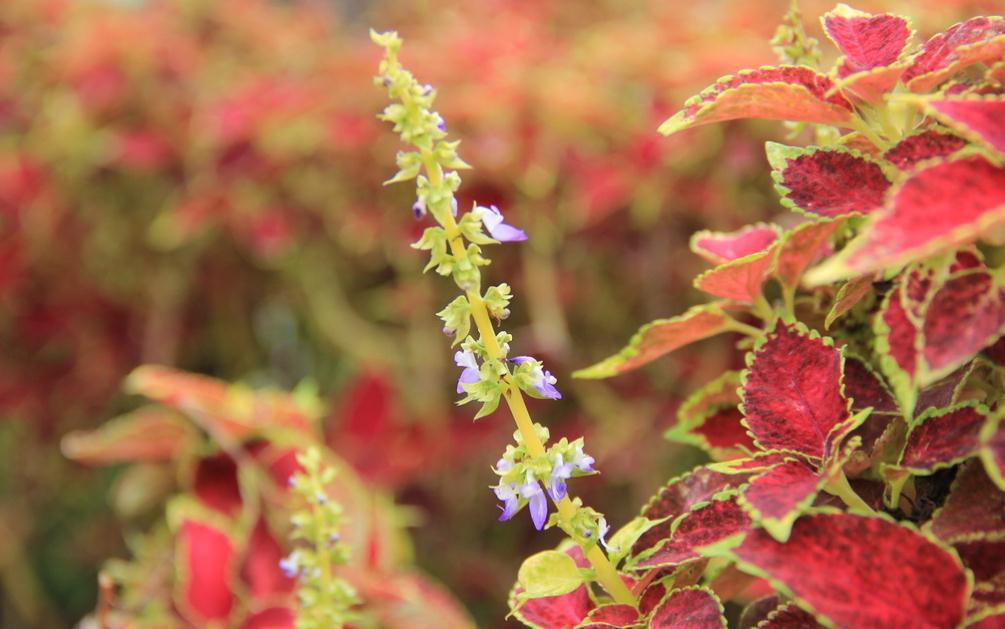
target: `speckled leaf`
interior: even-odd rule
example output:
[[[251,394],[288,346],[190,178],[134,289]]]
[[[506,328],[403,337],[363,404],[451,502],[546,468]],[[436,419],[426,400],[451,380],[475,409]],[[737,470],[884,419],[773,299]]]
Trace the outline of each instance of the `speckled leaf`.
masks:
[[[980,461],[975,460],[968,462],[960,468],[952,484],[949,495],[943,505],[933,516],[928,526],[937,537],[949,543],[977,536],[994,536],[1005,537],[1005,492],[999,490],[986,473]]]
[[[920,333],[919,327],[909,315],[904,303],[904,294],[898,287],[894,287],[885,297],[874,320],[875,346],[881,370],[892,387],[900,405],[908,415],[912,415],[916,397],[916,390],[914,380],[918,372]]]
[[[922,161],[940,157],[946,157],[967,146],[967,141],[955,135],[933,129],[927,129],[906,137],[884,153],[884,158],[901,170],[909,170]]]
[[[970,140],[985,146],[1001,155],[1005,155],[1005,99],[982,98],[928,100],[926,106],[938,119]]]
[[[723,264],[701,274],[693,280],[695,287],[711,295],[744,303],[753,303],[761,294],[763,284],[767,279],[772,266],[774,247],[766,251],[757,253]]]
[[[660,319],[642,326],[625,347],[619,352],[598,363],[575,372],[573,376],[579,378],[606,378],[635,369],[679,348],[694,342],[720,334],[730,329],[731,319],[723,312],[718,304],[706,304],[692,308],[682,315],[668,319]]]
[[[649,625],[650,629],[724,629],[726,624],[721,603],[712,591],[701,587],[690,587],[672,591],[654,610],[650,618]]]
[[[813,629],[824,627],[818,622],[817,622],[813,615],[790,602],[782,605],[771,611],[765,619],[756,625],[756,629]]]
[[[972,539],[958,541],[952,545],[957,551],[964,565],[972,571],[977,583],[990,581],[1005,573],[1005,539],[1000,536],[983,536]]]
[[[922,414],[911,426],[903,453],[898,463],[899,467],[909,470],[915,474],[929,474],[939,469],[953,466],[976,453],[979,446],[979,434],[986,420],[987,412],[984,407],[972,404],[966,404],[946,409],[932,409]]]
[[[824,328],[829,329],[834,322],[855,307],[867,296],[873,292],[873,283],[874,277],[871,273],[847,280],[840,288],[835,296],[834,301],[825,319]]]
[[[812,285],[819,285],[920,259],[970,243],[1005,223],[1005,169],[994,166],[981,156],[972,156],[936,164],[916,171],[894,191],[886,208],[874,214],[874,219],[862,233],[837,255],[807,273],[807,282]]]
[[[801,604],[840,627],[914,627],[922,619],[932,627],[954,627],[962,621],[969,589],[966,574],[955,556],[920,533],[884,518],[838,513],[822,513],[798,519],[788,543],[779,543],[762,530],[754,530],[731,554],[749,568],[779,583]]]
[[[714,264],[723,264],[765,250],[777,240],[780,233],[778,226],[762,223],[744,227],[734,232],[718,232],[706,230],[699,231],[693,234],[690,240],[690,247],[693,252]]]
[[[814,498],[826,482],[827,478],[803,461],[789,460],[752,478],[747,486],[742,489],[738,503],[751,515],[753,520],[780,541],[785,541],[789,536],[791,528],[797,517],[811,505]]]
[[[690,511],[695,505],[707,501],[720,492],[737,487],[745,482],[750,475],[741,473],[729,474],[714,471],[702,466],[669,481],[649,502],[642,510],[640,515],[651,520],[668,518],[668,522],[649,530],[640,537],[633,547],[632,554],[637,555],[644,550],[652,547],[668,536],[672,521],[681,515]]]
[[[667,135],[698,125],[740,118],[759,118],[839,125],[848,125],[852,119],[852,105],[840,94],[828,95],[835,85],[830,78],[807,67],[781,66],[749,70],[722,79],[685,103],[684,108],[660,126],[660,133]]]
[[[885,195],[891,184],[878,164],[873,160],[853,151],[839,148],[795,147],[769,142],[766,147],[776,189],[782,198],[782,204],[792,210],[813,216],[834,217],[852,214],[869,214],[883,205]]]
[[[845,395],[852,400],[852,411],[858,411],[868,408],[872,408],[874,414],[884,413],[882,414],[897,413],[896,403],[890,391],[875,373],[862,361],[858,358],[853,356],[846,356],[844,364],[843,380],[845,389]]]
[[[629,566],[633,569],[664,567],[672,567],[699,558],[698,548],[712,544],[739,533],[749,530],[752,526],[750,518],[733,499],[715,500],[706,505],[688,513],[674,522],[669,538],[662,544],[655,547],[651,553],[641,556]]]
[[[840,3],[836,8],[822,16],[821,22],[827,35],[844,55],[837,65],[837,75],[842,78],[854,73],[892,65],[899,60],[912,33],[909,23],[905,18],[889,13],[874,15],[857,10]]]
[[[1005,626],[1005,609],[1000,610],[983,615],[974,618],[965,625],[965,629],[1000,629]]]
[[[193,425],[174,411],[157,406],[146,406],[111,420],[96,429],[70,432],[62,439],[61,446],[64,455],[80,463],[91,465],[106,465],[132,462],[171,461],[192,448],[198,440],[198,434]]]
[[[839,351],[819,337],[811,335],[803,328],[781,324],[769,333],[754,353],[746,374],[743,395],[743,406],[747,424],[757,443],[764,449],[784,449],[819,458],[824,456],[828,432],[849,417],[849,403],[842,394],[842,358]]]
[[[1005,18],[995,17],[976,17],[955,25],[927,41],[920,52],[914,58],[911,65],[902,76],[902,81],[915,93],[928,92],[958,71],[971,64],[1000,59],[1005,49]]]

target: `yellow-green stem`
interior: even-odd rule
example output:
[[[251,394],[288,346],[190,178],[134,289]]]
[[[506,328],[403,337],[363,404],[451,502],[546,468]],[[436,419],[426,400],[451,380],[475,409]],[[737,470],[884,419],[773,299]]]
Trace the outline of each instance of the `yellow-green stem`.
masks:
[[[851,486],[846,476],[843,472],[839,472],[837,476],[829,481],[825,488],[825,491],[840,498],[849,508],[864,515],[875,515],[874,511],[854,490]]]
[[[524,445],[531,456],[536,457],[545,455],[546,451],[534,428],[534,424],[520,390],[507,375],[505,382],[504,397],[522,437]],[[621,579],[616,570],[600,547],[594,544],[585,553],[593,568],[601,585],[609,592],[616,602],[636,606],[638,601]],[[477,290],[467,290],[466,294],[475,323],[489,359],[502,359],[502,351],[497,341],[495,330],[484,302]],[[450,237],[449,243],[452,255],[460,262],[468,257],[453,216],[447,212],[443,226]],[[424,164],[432,186],[437,187],[442,179],[442,171],[440,166],[428,151],[423,151]],[[557,503],[558,512],[563,522],[572,522],[577,509],[567,495]]]

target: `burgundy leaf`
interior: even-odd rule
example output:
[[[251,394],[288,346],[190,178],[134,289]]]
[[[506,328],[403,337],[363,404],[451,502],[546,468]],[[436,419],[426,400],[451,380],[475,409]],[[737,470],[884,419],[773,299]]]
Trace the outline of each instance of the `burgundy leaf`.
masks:
[[[939,157],[946,157],[965,147],[968,143],[964,139],[957,136],[932,129],[927,129],[916,134],[908,136],[887,151],[883,157],[898,168],[902,170],[908,170],[920,162]]]
[[[996,16],[986,17],[981,16],[962,22],[931,38],[913,60],[912,65],[903,73],[902,80],[913,92],[927,92],[958,71],[969,65],[986,61],[999,59],[1005,50],[1005,19]]]
[[[905,18],[891,14],[873,15],[839,4],[837,8],[825,14],[821,20],[827,35],[841,51],[844,56],[838,66],[837,71],[839,78],[854,73],[891,65],[898,61],[911,35],[909,24]]]
[[[762,526],[775,538],[784,541],[788,538],[792,524],[799,515],[812,504],[814,498],[826,482],[827,478],[802,461],[790,460],[752,478],[748,486],[742,490],[739,502],[751,515],[752,520]]]
[[[807,148],[790,147],[769,142],[766,149],[773,169],[772,174],[783,204],[790,209],[814,216],[834,217],[852,214],[868,214],[882,207],[886,193],[891,184],[877,163],[861,154],[843,149]]]
[[[238,480],[236,463],[224,452],[216,455],[202,458],[196,464],[192,482],[192,491],[201,503],[225,515],[231,516],[236,515],[242,505],[242,499]]]
[[[803,517],[795,523],[789,542],[782,544],[762,530],[754,530],[732,553],[741,561],[783,585],[795,598],[835,625],[843,627],[915,627],[919,626],[954,627],[962,621],[968,593],[968,582],[962,566],[954,555],[917,532],[886,519],[839,513],[828,513]]]
[[[970,539],[956,542],[952,545],[957,551],[964,565],[973,572],[976,582],[988,582],[1005,573],[1005,538],[998,536],[987,536],[974,539]]]
[[[690,587],[672,591],[653,612],[649,624],[650,629],[724,629],[726,624],[721,603],[712,591],[699,587]]]
[[[1005,421],[1002,421],[1002,411],[996,411],[995,415],[985,425],[980,434],[981,454],[987,473],[1000,489],[1005,490]]]
[[[928,369],[923,384],[939,378],[957,368],[981,350],[995,342],[1005,331],[1005,289],[1001,288],[989,272],[974,271],[961,274],[947,281],[935,294],[926,312],[923,329],[924,341],[924,356]]]
[[[824,627],[810,613],[800,608],[793,603],[787,603],[770,612],[763,622],[757,625],[757,629],[812,629]]]
[[[931,409],[920,416],[910,430],[905,447],[898,465],[911,471],[916,474],[923,474],[954,465],[976,453],[979,446],[979,433],[986,420],[986,411],[980,407],[969,404],[947,409]]]
[[[645,568],[675,566],[700,557],[697,549],[720,541],[735,534],[747,531],[751,528],[750,518],[734,500],[716,500],[687,514],[675,524],[674,528],[666,542],[656,548],[652,553],[636,562],[632,568]]]
[[[934,515],[929,525],[933,533],[942,540],[951,543],[968,537],[996,535],[1005,538],[1005,494],[988,477],[979,461],[970,461],[961,467],[954,480],[948,497],[943,505]]]
[[[856,357],[846,356],[844,366],[844,374],[843,379],[846,397],[851,398],[853,412],[872,407],[874,413],[897,413],[896,403],[888,388],[872,370],[866,364]]]
[[[824,456],[828,432],[849,416],[849,402],[842,395],[842,359],[839,351],[819,337],[811,335],[803,329],[779,323],[756,350],[746,375],[743,396],[746,422],[757,444],[764,449],[784,449],[819,458]]]

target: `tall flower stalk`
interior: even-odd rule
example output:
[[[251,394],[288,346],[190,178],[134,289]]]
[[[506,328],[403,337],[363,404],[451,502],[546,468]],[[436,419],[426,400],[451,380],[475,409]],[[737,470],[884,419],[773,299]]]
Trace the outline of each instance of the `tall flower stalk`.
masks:
[[[581,547],[599,582],[618,603],[636,605],[635,597],[626,586],[602,548],[608,528],[604,516],[569,496],[567,480],[594,473],[593,458],[583,452],[583,439],[558,441],[548,447],[549,430],[531,419],[523,394],[544,399],[560,399],[556,378],[531,356],[509,357],[512,335],[495,329],[493,319],[501,321],[508,317],[512,291],[505,283],[482,290],[481,268],[489,263],[481,248],[485,245],[526,240],[525,232],[507,223],[498,207],[476,205],[460,214],[455,195],[462,181],[457,171],[470,167],[457,155],[458,141],[448,141],[443,118],[432,109],[436,94],[432,86],[422,85],[399,64],[398,55],[402,42],[396,33],[371,33],[372,40],[386,50],[375,83],[386,88],[392,101],[381,114],[411,149],[397,154],[398,172],[388,183],[416,180],[417,200],[411,209],[418,220],[430,215],[437,225],[427,228],[413,247],[431,252],[428,269],[452,278],[463,293],[437,314],[444,322],[444,333],[454,338],[455,360],[461,371],[456,391],[464,396],[458,403],[481,402],[475,420],[494,412],[503,399],[516,424],[515,445],[509,445],[493,469],[500,478],[494,490],[501,503],[501,520],[507,520],[527,506],[536,529],[558,526]],[[549,500],[555,505],[557,512],[548,517]],[[472,320],[479,338],[469,336]]]

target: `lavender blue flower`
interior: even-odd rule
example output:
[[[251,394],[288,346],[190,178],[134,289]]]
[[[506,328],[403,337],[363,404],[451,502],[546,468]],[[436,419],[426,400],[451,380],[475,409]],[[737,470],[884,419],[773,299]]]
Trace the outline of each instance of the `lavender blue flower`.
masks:
[[[503,222],[504,220],[502,213],[495,205],[487,206],[476,206],[472,212],[480,219],[492,238],[500,242],[513,242],[524,241],[529,239],[524,231]]]
[[[606,536],[610,529],[610,528],[604,516],[600,516],[598,523],[598,527],[599,539],[604,548],[607,549],[608,548],[606,540]]]
[[[425,204],[421,200],[417,200],[412,207],[413,214],[416,220],[418,220],[424,217],[426,212]]]
[[[551,473],[548,490],[553,501],[557,503],[563,499],[567,494],[567,485],[566,481],[571,478],[574,466],[574,463],[565,463],[561,454],[556,454],[556,460]]]
[[[520,486],[520,492],[523,497],[528,500],[532,520],[534,525],[537,530],[542,530],[546,521],[548,512],[547,499],[539,483],[528,473],[526,482]]]
[[[578,470],[584,473],[591,473],[595,472],[593,465],[595,463],[595,459],[591,456],[585,454],[581,446],[575,449],[572,459],[571,464],[575,466]]]
[[[500,507],[502,513],[499,518],[499,521],[506,521],[513,517],[520,507],[520,501],[515,482],[503,485],[501,482],[498,486],[494,487],[494,491],[498,499],[503,503]]]
[[[294,578],[300,575],[301,568],[299,561],[298,551],[293,551],[290,555],[282,559],[279,563],[279,565],[284,574],[289,578]]]
[[[509,360],[511,362],[518,365],[527,362],[534,361],[536,364],[531,374],[533,380],[532,384],[537,393],[543,398],[558,400],[562,398],[561,394],[554,385],[557,381],[550,371],[544,370],[542,365],[532,357],[528,356],[518,356]]]
[[[472,352],[459,350],[455,353],[454,357],[456,365],[463,368],[457,383],[456,391],[459,395],[465,393],[464,384],[472,384],[480,380],[480,370],[476,358]]]

